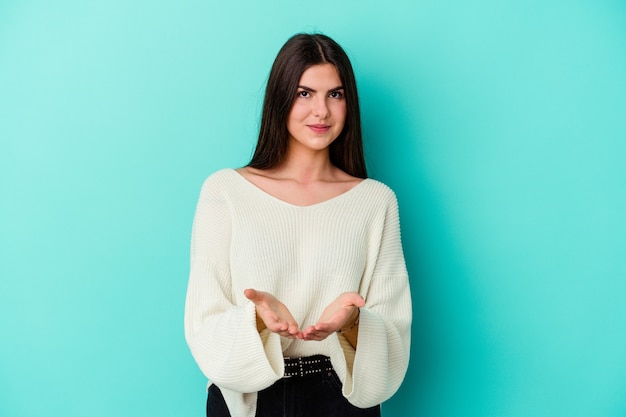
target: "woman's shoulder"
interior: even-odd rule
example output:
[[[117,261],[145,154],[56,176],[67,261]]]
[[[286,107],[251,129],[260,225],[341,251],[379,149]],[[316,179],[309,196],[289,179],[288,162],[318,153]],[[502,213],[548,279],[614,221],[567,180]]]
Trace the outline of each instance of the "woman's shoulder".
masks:
[[[357,207],[359,212],[365,215],[367,213],[385,213],[394,207],[397,207],[397,201],[394,191],[386,184],[378,180],[370,178],[366,178],[345,195],[350,196],[344,200],[353,207]]]
[[[223,168],[213,172],[207,176],[203,182],[201,189],[203,193],[212,192],[220,192],[228,190],[232,188],[236,183],[238,175],[235,169],[229,168]]]
[[[237,174],[236,170],[232,168],[222,168],[211,173],[205,178],[204,183],[214,184],[215,183],[230,182],[236,176],[232,174]]]
[[[395,200],[396,198],[395,193],[391,187],[379,180],[367,177],[364,181],[368,186],[368,191],[373,194],[375,194],[381,198]]]

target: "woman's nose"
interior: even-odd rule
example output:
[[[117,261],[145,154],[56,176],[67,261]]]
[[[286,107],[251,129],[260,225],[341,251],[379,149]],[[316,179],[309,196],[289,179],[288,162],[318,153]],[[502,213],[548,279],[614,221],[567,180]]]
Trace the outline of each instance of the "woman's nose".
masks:
[[[313,101],[313,115],[322,119],[323,119],[329,116],[329,109],[325,97],[321,97],[314,100]]]

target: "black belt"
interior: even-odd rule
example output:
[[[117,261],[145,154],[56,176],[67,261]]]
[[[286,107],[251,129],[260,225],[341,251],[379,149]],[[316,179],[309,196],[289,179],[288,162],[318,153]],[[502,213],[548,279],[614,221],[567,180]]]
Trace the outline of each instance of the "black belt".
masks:
[[[333,368],[329,357],[321,355],[314,355],[314,356],[295,358],[284,358],[284,377],[303,377],[333,371]]]

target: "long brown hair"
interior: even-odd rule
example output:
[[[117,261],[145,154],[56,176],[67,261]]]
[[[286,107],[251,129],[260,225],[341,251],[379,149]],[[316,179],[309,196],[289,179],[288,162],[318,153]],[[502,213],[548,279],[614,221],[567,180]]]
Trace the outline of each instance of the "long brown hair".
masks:
[[[271,169],[282,163],[286,155],[289,141],[289,133],[287,129],[287,119],[295,98],[299,81],[304,71],[314,65],[330,63],[336,67],[343,85],[347,112],[344,126],[342,131],[329,147],[330,163],[354,177],[367,178],[367,174],[363,151],[359,101],[354,73],[349,59],[344,50],[330,37],[320,34],[297,34],[290,38],[280,50],[274,62],[268,79],[263,107],[261,123],[256,149],[248,166],[259,169]]]

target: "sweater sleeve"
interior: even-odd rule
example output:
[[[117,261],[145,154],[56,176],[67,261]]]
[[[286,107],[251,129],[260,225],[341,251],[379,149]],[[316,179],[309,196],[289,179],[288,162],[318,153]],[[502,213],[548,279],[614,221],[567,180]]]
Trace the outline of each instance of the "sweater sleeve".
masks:
[[[408,366],[410,350],[410,329],[412,317],[412,309],[409,284],[401,243],[399,218],[397,201],[392,192],[385,214],[382,229],[377,237],[380,243],[377,249],[376,262],[370,277],[364,277],[361,290],[366,302],[361,311],[359,327],[358,343],[352,371],[352,383],[344,385],[344,394],[349,401],[356,406],[364,408],[379,404],[390,398],[398,389],[404,378]]]
[[[240,392],[256,392],[269,386],[282,375],[283,369],[280,342],[278,338],[268,337],[263,343],[256,329],[255,305],[248,301],[243,301],[232,293],[231,277],[229,263],[231,222],[228,202],[217,180],[210,176],[202,187],[192,227],[190,273],[185,306],[185,336],[193,356],[202,371],[210,381],[221,387]]]

